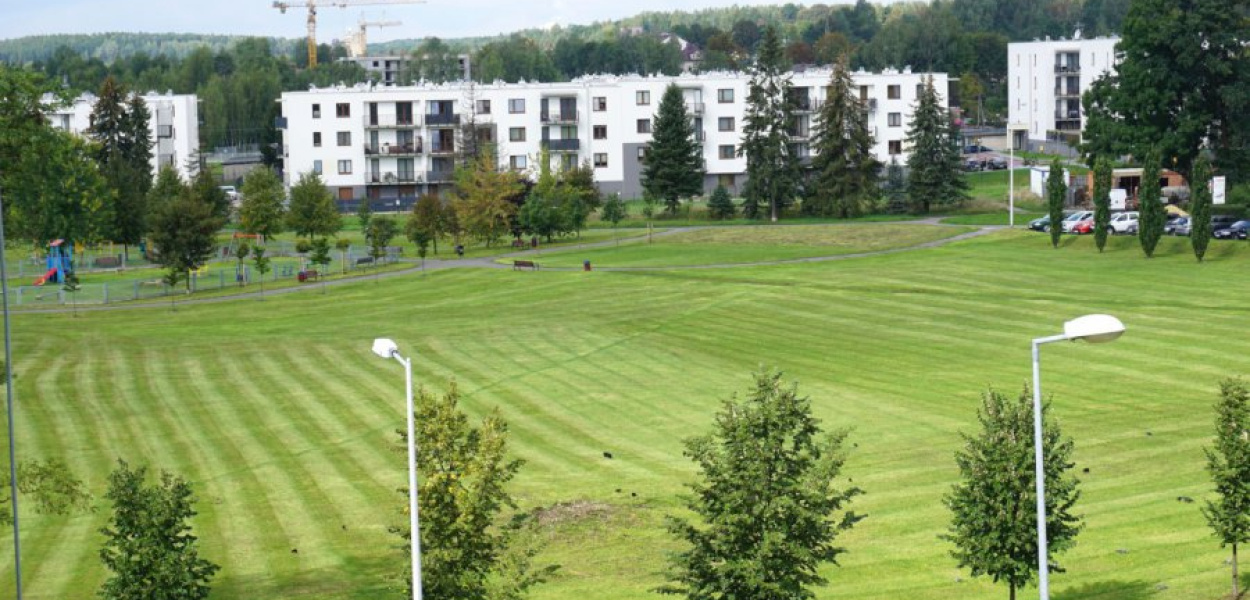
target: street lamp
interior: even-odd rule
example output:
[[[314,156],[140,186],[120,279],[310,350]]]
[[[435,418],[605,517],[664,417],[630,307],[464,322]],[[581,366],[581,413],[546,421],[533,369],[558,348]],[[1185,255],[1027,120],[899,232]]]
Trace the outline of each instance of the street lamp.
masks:
[[[1119,319],[1109,315],[1095,314],[1081,317],[1065,323],[1063,334],[1033,339],[1032,344],[1035,456],[1035,480],[1037,503],[1039,594],[1040,600],[1049,600],[1048,563],[1044,478],[1042,413],[1039,346],[1050,342],[1084,340],[1090,343],[1104,343],[1113,341],[1123,334],[1125,327]]]
[[[1014,173],[1015,169],[1014,158],[1015,138],[1014,131],[1027,130],[1027,126],[1022,124],[1008,124],[1007,128],[1009,151],[1009,226],[1014,228],[1014,217],[1015,213],[1014,200],[1015,195],[1014,184]]]
[[[407,421],[407,435],[409,478],[410,522],[412,585],[413,600],[422,600],[419,521],[418,507],[414,405],[411,359],[407,359],[400,355],[397,344],[392,339],[380,338],[374,340],[372,351],[378,356],[385,359],[393,358],[405,367],[406,375]]]

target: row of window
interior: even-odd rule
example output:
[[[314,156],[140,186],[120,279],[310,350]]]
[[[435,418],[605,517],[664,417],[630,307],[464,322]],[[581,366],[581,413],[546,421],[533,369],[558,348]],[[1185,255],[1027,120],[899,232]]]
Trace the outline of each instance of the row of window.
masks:
[[[347,147],[351,146],[351,132],[336,132],[336,145],[340,147]],[[314,147],[322,147],[322,136],[321,132],[312,132],[312,142]]]
[[[526,99],[508,99],[508,110],[510,114],[524,114],[526,110]],[[718,102],[723,103],[734,103],[734,88],[718,89]],[[347,118],[351,116],[350,103],[335,103],[336,117]],[[475,107],[478,114],[486,115],[491,114],[491,100],[477,100]],[[605,112],[607,108],[607,97],[593,97],[592,102],[592,107],[595,112]],[[636,96],[636,105],[651,105],[651,91],[637,91]],[[321,118],[321,107],[320,103],[313,103],[312,108],[312,118],[317,119]]]

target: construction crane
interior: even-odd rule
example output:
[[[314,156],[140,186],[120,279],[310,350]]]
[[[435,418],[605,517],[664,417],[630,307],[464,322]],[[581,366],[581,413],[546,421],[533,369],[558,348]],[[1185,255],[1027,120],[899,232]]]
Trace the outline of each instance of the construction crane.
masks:
[[[367,27],[376,27],[378,28],[399,26],[403,24],[399,21],[365,21],[362,16],[356,29],[348,31],[348,55],[353,58],[358,58],[367,54]]]
[[[279,0],[274,0],[272,6],[285,15],[288,8],[308,8],[307,27],[307,40],[309,68],[314,68],[317,64],[316,27],[316,16],[318,6],[324,6],[344,8],[351,6],[375,5],[424,4],[426,0],[295,0],[291,1]]]

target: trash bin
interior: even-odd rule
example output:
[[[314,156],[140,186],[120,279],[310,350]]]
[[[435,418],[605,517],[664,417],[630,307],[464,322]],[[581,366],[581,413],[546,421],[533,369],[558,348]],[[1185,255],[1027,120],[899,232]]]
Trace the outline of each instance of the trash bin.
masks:
[[[589,272],[592,270],[591,263],[589,260],[585,260],[584,259],[583,264],[584,271]]]

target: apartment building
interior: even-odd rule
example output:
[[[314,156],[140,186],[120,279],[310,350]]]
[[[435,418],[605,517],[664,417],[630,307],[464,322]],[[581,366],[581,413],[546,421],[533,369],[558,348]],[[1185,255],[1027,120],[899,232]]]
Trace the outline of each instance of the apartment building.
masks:
[[[194,166],[187,163],[199,150],[199,130],[198,100],[195,95],[149,94],[141,96],[146,103],[150,114],[149,123],[149,138],[152,144],[152,169],[154,177],[162,166],[174,166],[185,180],[195,175]],[[53,127],[79,135],[85,136],[91,124],[90,116],[98,97],[92,94],[85,94],[75,99],[72,103],[49,112],[48,119]],[[50,96],[46,101],[52,101]]]
[[[1078,36],[1073,39],[1047,40],[1008,44],[1009,123],[1027,125],[1027,139],[1037,141],[1058,140],[1077,141],[1083,131],[1086,117],[1081,102],[1082,96],[1099,77],[1114,71],[1117,61],[1116,48],[1120,37],[1082,39]]]
[[[408,76],[406,72],[412,61],[408,55],[386,55],[384,56],[358,56],[340,59],[343,61],[355,63],[371,74],[371,79],[380,85],[389,86],[404,85],[403,77]],[[458,70],[464,80],[471,80],[471,54],[459,54],[457,58]]]
[[[317,171],[340,200],[398,201],[437,191],[451,183],[456,157],[471,122],[478,140],[495,144],[500,166],[533,175],[543,148],[547,149],[556,168],[590,162],[601,190],[633,198],[641,194],[641,173],[658,106],[667,86],[674,83],[682,89],[706,164],[705,188],[709,191],[719,184],[738,192],[745,181],[746,160],[738,156],[749,81],[747,73],[720,73],[671,77],[595,76],[564,83],[474,84],[463,83],[406,87],[354,86],[283,93],[281,100],[283,148],[288,186],[303,172]],[[855,86],[865,103],[876,142],[874,150],[881,161],[906,160],[905,134],[925,75],[908,72],[854,73]],[[827,68],[792,74],[798,110],[790,141],[799,155],[810,159],[813,128],[832,73]],[[946,74],[932,74],[944,105],[949,83]]]

